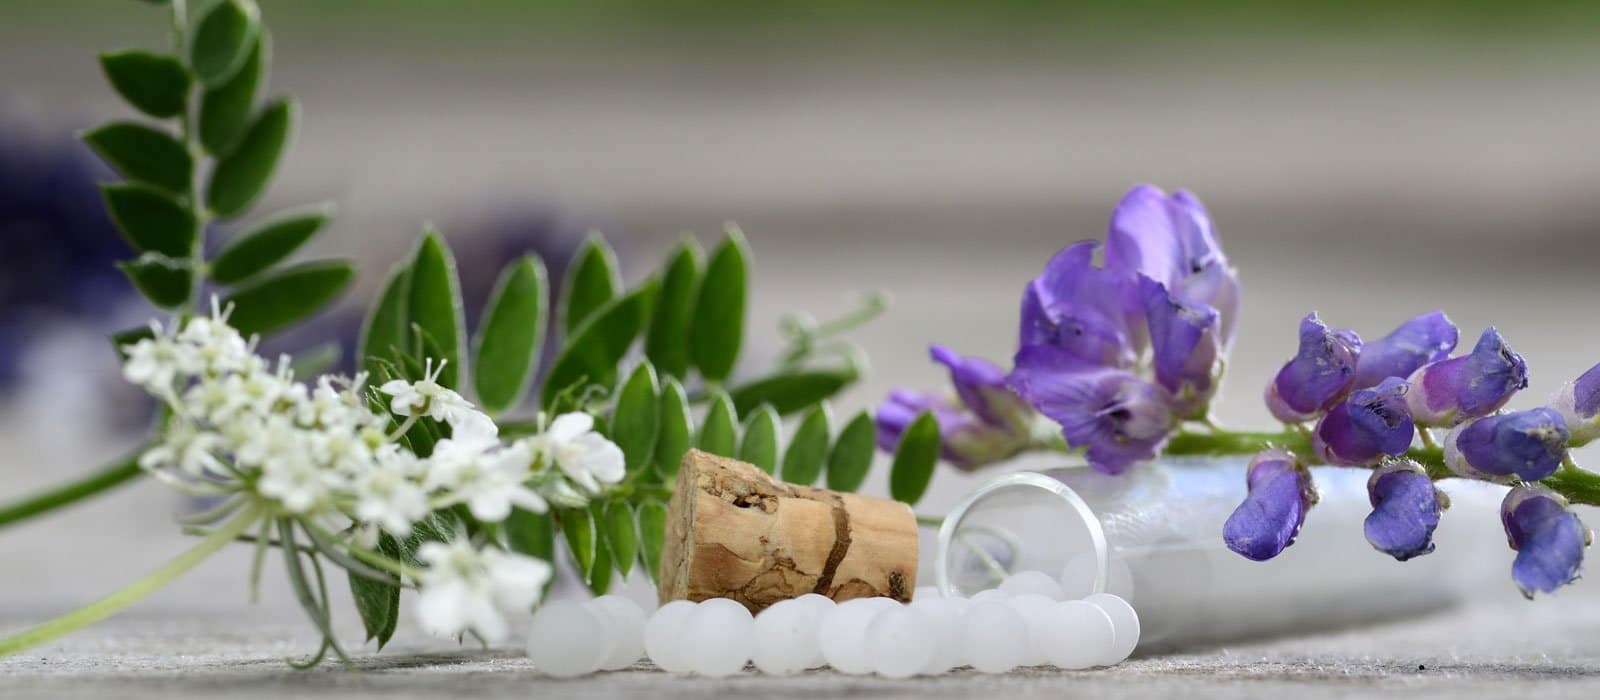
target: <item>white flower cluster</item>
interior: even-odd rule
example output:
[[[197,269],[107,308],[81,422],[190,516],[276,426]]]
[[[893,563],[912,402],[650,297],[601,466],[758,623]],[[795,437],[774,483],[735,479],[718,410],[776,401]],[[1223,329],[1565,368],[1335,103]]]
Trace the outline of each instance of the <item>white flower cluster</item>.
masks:
[[[504,521],[514,506],[543,514],[551,500],[574,506],[624,477],[623,455],[616,445],[593,430],[593,417],[582,413],[561,414],[540,434],[508,442],[500,440],[496,424],[456,392],[436,382],[444,364],[429,362],[423,380],[385,382],[373,397],[387,400],[392,416],[373,411],[364,393],[365,378],[319,377],[314,387],[295,381],[286,356],[272,367],[213,305],[213,316],[191,319],[175,334],[153,324],[154,335],[125,347],[124,377],[163,400],[172,412],[159,440],[140,457],[140,466],[182,491],[207,495],[235,495],[264,502],[273,512],[352,531],[350,546],[373,541],[380,530],[401,538],[411,535],[415,524],[439,509],[462,505],[481,523]],[[463,540],[448,544],[430,543],[418,549],[418,559],[429,566],[415,576],[421,589],[418,612],[426,629],[452,637],[470,630],[492,643],[505,635],[504,611],[531,609],[551,573],[546,562],[491,547],[479,549]],[[427,458],[414,454],[400,438],[422,419],[450,426],[450,437],[438,441]]]

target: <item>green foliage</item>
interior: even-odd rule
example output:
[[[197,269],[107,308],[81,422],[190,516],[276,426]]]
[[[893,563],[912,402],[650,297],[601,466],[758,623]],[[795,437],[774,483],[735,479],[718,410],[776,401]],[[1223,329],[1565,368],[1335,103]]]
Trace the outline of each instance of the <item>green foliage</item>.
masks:
[[[127,276],[142,295],[156,306],[169,309],[176,308],[184,304],[189,298],[193,284],[193,270],[186,261],[175,259],[156,253],[146,253],[135,260],[119,262],[118,266]]]
[[[595,542],[593,559],[585,581],[595,596],[604,595],[609,589],[614,569],[614,560],[604,523],[604,503],[596,502],[591,504],[588,511],[595,535]]]
[[[193,213],[162,191],[144,185],[130,184],[102,185],[101,190],[111,217],[131,245],[139,252],[154,252],[174,258],[188,258],[195,245],[198,224]]]
[[[875,450],[876,428],[872,415],[866,411],[860,411],[840,432],[828,456],[826,486],[831,490],[853,492],[859,489],[871,466]]]
[[[239,289],[225,299],[224,304],[235,306],[228,322],[243,334],[268,334],[308,317],[330,304],[346,289],[355,276],[354,266],[346,261],[325,260],[303,264],[282,269]]]
[[[663,382],[660,405],[660,429],[655,450],[655,462],[658,474],[670,483],[678,471],[683,456],[693,444],[694,432],[692,417],[684,388],[677,379],[669,376]]]
[[[186,195],[190,188],[194,164],[187,147],[166,132],[143,125],[129,122],[114,122],[89,131],[81,137],[109,164],[129,180],[155,186],[176,195]]]
[[[627,472],[633,473],[647,467],[652,460],[661,422],[661,399],[657,376],[651,364],[646,360],[639,365],[624,384],[619,394],[612,416],[611,427],[613,438],[624,454]]]
[[[211,175],[207,191],[207,206],[217,215],[225,217],[234,216],[246,210],[264,191],[288,143],[298,109],[297,104],[292,98],[285,98],[268,105],[244,133],[235,148],[219,160]]]
[[[609,388],[616,382],[617,366],[639,335],[648,319],[653,308],[657,282],[651,279],[627,294],[612,300],[593,313],[591,317],[570,336],[552,364],[544,388],[543,402],[548,408],[562,391],[578,382]]]
[[[588,509],[582,508],[561,510],[558,515],[561,529],[566,541],[569,553],[578,572],[580,572],[586,585],[590,585],[595,566],[596,552],[598,548],[598,534],[593,517]]]
[[[200,104],[198,123],[199,139],[206,151],[215,156],[227,155],[243,133],[253,113],[260,88],[266,81],[270,46],[266,32],[262,32],[256,37],[242,66],[232,78],[222,85],[206,90]]]
[[[556,524],[552,513],[537,513],[514,507],[502,526],[506,535],[506,544],[511,551],[534,557],[555,565],[555,540]],[[545,586],[546,592],[554,581],[554,577]]]
[[[222,0],[208,11],[198,24],[190,44],[190,64],[198,78],[208,87],[216,87],[224,84],[236,74],[244,64],[259,31],[258,11],[254,3],[247,0]]]
[[[771,406],[782,415],[787,415],[807,409],[834,395],[855,381],[859,377],[853,367],[834,370],[809,370],[783,371],[731,388],[729,393],[737,409],[742,413],[764,404]]]
[[[893,498],[914,506],[925,492],[936,465],[940,449],[940,438],[938,422],[931,412],[925,411],[913,420],[902,435],[894,454],[890,475],[890,491]]]
[[[781,476],[787,482],[808,486],[814,483],[821,473],[828,456],[831,425],[831,417],[826,403],[818,403],[808,411],[797,427],[785,452],[782,463]]]
[[[591,234],[578,249],[568,267],[562,291],[561,314],[562,331],[570,335],[581,327],[588,318],[621,293],[622,286],[614,251],[598,234]]]
[[[738,415],[730,399],[723,393],[718,393],[712,397],[710,405],[699,432],[697,447],[705,452],[728,457],[736,456],[735,448],[738,436]]]
[[[640,540],[640,556],[652,580],[659,582],[661,552],[664,543],[668,506],[657,499],[650,498],[643,501],[638,508],[637,516]]]
[[[681,379],[686,376],[689,366],[689,330],[694,311],[700,277],[702,253],[697,243],[691,238],[680,243],[668,260],[662,275],[662,285],[656,311],[650,325],[645,347],[646,355],[663,375]]]
[[[626,580],[638,556],[639,547],[634,510],[626,500],[617,499],[606,503],[603,508],[603,518],[606,544],[616,571]]]
[[[324,205],[315,209],[294,213],[280,217],[249,231],[230,242],[211,263],[211,279],[222,284],[232,284],[240,282],[275,265],[288,257],[297,249],[317,234],[332,216],[332,205]]]
[[[762,405],[749,415],[743,428],[744,433],[739,445],[739,459],[750,463],[770,474],[775,472],[779,454],[779,443],[781,427],[779,416],[770,406]]]
[[[489,299],[484,316],[474,340],[474,382],[480,405],[493,416],[515,405],[524,396],[532,379],[543,344],[549,295],[545,267],[537,256],[529,255],[511,263],[502,273]]]
[[[172,118],[182,113],[186,105],[191,81],[189,71],[176,58],[141,50],[126,50],[101,54],[100,60],[103,71],[113,87],[128,103],[149,116],[161,119]]]
[[[394,635],[399,618],[400,581],[398,577],[386,572],[382,574],[391,581],[386,584],[351,571],[348,575],[350,589],[359,615],[363,622],[368,641],[376,640],[378,649],[382,649]],[[377,552],[395,561],[403,560],[400,543],[387,533],[380,533]]]
[[[438,354],[430,356],[436,361],[445,360],[446,364],[439,377],[440,385],[455,388],[462,373],[462,348],[465,336],[464,321],[458,276],[453,255],[438,232],[430,228],[424,234],[411,264],[407,310],[409,323],[405,325],[419,328],[438,345]]]
[[[369,372],[369,380],[376,380],[379,376],[377,361],[390,356],[393,350],[403,347],[407,322],[409,318],[410,268],[405,264],[399,264],[392,269],[382,291],[370,308],[365,318],[357,351],[357,364]]]
[[[748,254],[742,233],[736,229],[730,231],[712,255],[697,291],[693,317],[690,322],[689,353],[696,368],[709,381],[720,382],[729,376],[736,364],[743,340],[748,276]]]

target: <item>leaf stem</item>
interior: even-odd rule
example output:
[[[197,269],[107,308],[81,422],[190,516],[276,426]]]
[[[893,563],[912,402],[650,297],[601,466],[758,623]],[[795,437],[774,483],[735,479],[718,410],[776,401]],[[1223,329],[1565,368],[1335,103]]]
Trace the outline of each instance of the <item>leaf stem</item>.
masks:
[[[192,547],[153,572],[125,587],[97,601],[39,625],[0,640],[0,657],[10,655],[54,639],[113,615],[159,589],[232,542],[254,524],[261,513],[258,507],[251,505]]]
[[[79,501],[129,481],[142,473],[137,461],[138,455],[143,451],[142,447],[130,454],[80,479],[57,486],[43,492],[0,506],[0,528],[4,527]]]

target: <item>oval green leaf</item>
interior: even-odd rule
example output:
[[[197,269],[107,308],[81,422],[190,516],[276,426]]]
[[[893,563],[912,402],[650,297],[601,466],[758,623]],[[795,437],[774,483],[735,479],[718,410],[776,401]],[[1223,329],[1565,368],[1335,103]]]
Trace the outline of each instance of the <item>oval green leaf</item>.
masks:
[[[782,415],[788,415],[830,398],[859,378],[853,369],[809,370],[786,372],[767,376],[733,388],[729,392],[737,408],[743,413],[763,404],[769,404]]]
[[[612,439],[623,451],[627,472],[632,473],[648,466],[651,462],[660,428],[660,390],[656,373],[650,362],[646,361],[638,365],[623,386],[618,396],[611,423]]]
[[[694,429],[685,390],[677,379],[669,376],[663,382],[660,405],[660,429],[655,451],[655,461],[657,472],[669,482],[677,473],[683,456],[692,445]]]
[[[106,162],[128,179],[158,187],[174,194],[187,195],[190,189],[194,163],[188,149],[174,137],[163,131],[139,124],[127,122],[116,122],[99,127],[84,134],[83,138]]]
[[[606,504],[604,508],[604,518],[606,533],[606,543],[617,572],[626,580],[638,558],[638,540],[633,509],[625,500],[616,499]]]
[[[546,377],[542,396],[544,406],[549,407],[557,397],[579,383],[610,387],[616,382],[617,366],[641,332],[652,310],[658,283],[652,278],[633,291],[606,304],[568,338]]]
[[[494,287],[474,341],[474,384],[481,406],[491,414],[498,414],[517,404],[524,396],[531,382],[543,344],[548,300],[548,286],[544,264],[537,256],[528,255],[508,265]]]
[[[268,222],[230,241],[211,263],[210,277],[221,285],[238,283],[279,263],[317,234],[331,217],[333,212],[332,205],[324,205],[318,209],[285,215]]]
[[[389,573],[392,582],[386,584],[350,571],[348,576],[351,593],[367,634],[367,641],[376,640],[379,650],[388,643],[395,631],[399,616],[400,580]],[[380,533],[377,547],[377,551],[391,560],[398,562],[403,558],[399,542],[388,533]]]
[[[592,563],[587,575],[586,581],[592,593],[597,596],[606,594],[611,584],[614,567],[614,561],[604,523],[604,511],[601,503],[595,502],[590,505],[589,510],[595,531],[595,549]]]
[[[661,294],[646,340],[646,355],[663,375],[680,378],[685,377],[689,366],[689,327],[693,313],[700,276],[702,254],[698,245],[692,238],[681,243],[669,259],[662,276]]]
[[[218,216],[227,217],[236,215],[247,209],[264,191],[281,158],[289,139],[298,110],[297,103],[291,98],[284,98],[269,105],[249,128],[233,151],[219,161],[211,175],[207,191],[207,206]]]
[[[660,501],[652,498],[641,503],[638,508],[637,517],[639,532],[639,548],[640,558],[653,581],[659,581],[662,548],[663,548],[668,510],[667,506]]]
[[[177,116],[185,109],[191,81],[189,73],[175,57],[142,50],[127,50],[102,54],[100,60],[102,68],[112,86],[126,101],[140,111],[152,117],[163,119]]]
[[[555,523],[552,513],[536,513],[520,508],[514,507],[502,526],[505,532],[508,548],[512,551],[537,558],[553,565],[555,564]],[[547,593],[554,581],[553,576],[543,586]]]
[[[831,418],[827,404],[817,404],[805,416],[797,427],[785,452],[782,463],[781,478],[790,483],[809,486],[815,482],[821,473],[828,456],[831,426]]]
[[[743,338],[747,289],[748,255],[742,233],[735,229],[730,232],[712,255],[698,288],[689,334],[689,352],[694,365],[706,379],[716,382],[726,379],[736,365]]]
[[[260,86],[265,83],[270,45],[267,34],[262,31],[253,42],[251,50],[242,66],[232,78],[225,83],[204,93],[199,110],[198,129],[201,143],[208,153],[217,156],[229,154],[242,135],[254,110]]]
[[[254,3],[247,0],[224,0],[213,7],[199,22],[194,32],[190,48],[190,64],[198,77],[207,87],[217,87],[231,79],[242,67],[259,30],[257,9]]]
[[[739,446],[738,459],[753,464],[770,475],[775,472],[779,455],[779,436],[781,425],[778,414],[769,406],[763,405],[755,410],[747,419],[743,428],[743,436]]]
[[[186,258],[190,256],[197,237],[197,223],[193,214],[167,194],[151,187],[137,184],[115,184],[100,187],[108,210],[118,228],[137,251],[158,253],[174,258]]]
[[[584,508],[561,510],[559,514],[560,527],[566,540],[568,551],[574,561],[575,569],[582,574],[584,581],[588,585],[593,568],[598,539],[593,519],[588,509]]]
[[[890,493],[893,498],[914,506],[926,491],[938,459],[940,448],[939,424],[931,412],[925,411],[913,420],[902,435],[893,457],[890,475]]]
[[[265,335],[301,320],[331,304],[348,286],[354,277],[355,267],[347,261],[328,260],[307,263],[283,269],[239,289],[223,302],[235,306],[228,322],[245,335],[258,334]]]
[[[706,452],[727,457],[735,457],[738,432],[737,413],[731,401],[725,393],[719,392],[712,397],[710,406],[704,419],[699,433],[697,447]]]
[[[567,267],[566,278],[563,282],[561,305],[561,327],[565,333],[572,334],[593,314],[621,293],[621,283],[614,251],[598,234],[591,233],[580,247]]]
[[[369,309],[364,321],[357,351],[357,362],[369,372],[368,381],[375,384],[381,376],[377,365],[387,361],[393,349],[403,348],[409,307],[409,264],[402,263],[393,267],[381,292]]]
[[[826,484],[828,489],[844,492],[853,492],[859,489],[870,469],[875,450],[876,428],[872,415],[866,411],[860,411],[840,433],[829,454]]]
[[[465,334],[459,280],[453,255],[440,234],[431,227],[425,231],[413,260],[410,273],[407,330],[414,323],[436,342],[441,355],[430,359],[447,361],[437,380],[443,385],[455,388],[464,370],[461,366]],[[406,332],[403,338],[410,338],[412,333]]]
[[[117,266],[123,271],[142,295],[157,307],[169,309],[179,307],[189,300],[193,287],[193,270],[185,260],[171,258],[157,253],[146,253],[136,260],[119,262]]]

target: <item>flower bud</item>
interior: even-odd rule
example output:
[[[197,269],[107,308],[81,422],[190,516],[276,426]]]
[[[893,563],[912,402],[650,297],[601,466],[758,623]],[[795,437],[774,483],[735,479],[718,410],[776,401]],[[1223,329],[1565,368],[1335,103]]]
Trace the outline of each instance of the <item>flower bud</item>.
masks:
[[[1088,464],[1100,472],[1116,474],[1136,463],[1152,459],[1165,443],[1174,425],[1168,392],[1160,386],[1143,380],[1127,372],[1087,364],[1059,350],[1037,346],[1020,350],[1008,384],[1041,413],[1061,426],[1062,434],[1071,447],[1085,448]]]
[[[1445,462],[1453,472],[1463,477],[1508,483],[1514,480],[1537,481],[1554,473],[1561,465],[1567,449],[1569,433],[1564,420],[1556,410],[1542,408],[1483,417],[1460,424],[1446,436],[1443,448]]]
[[[1369,500],[1374,509],[1364,521],[1365,536],[1374,548],[1403,561],[1435,551],[1432,536],[1439,522],[1445,500],[1421,466],[1411,460],[1394,460],[1374,470],[1368,482]]]
[[[1029,405],[1006,386],[1006,373],[998,366],[982,358],[963,356],[943,345],[931,345],[929,356],[949,370],[951,382],[963,406],[989,426],[1026,434],[1035,414]]]
[[[970,411],[941,395],[894,389],[875,411],[877,443],[881,450],[892,453],[906,429],[921,413],[931,410],[938,422],[941,436],[941,457],[961,469],[971,470],[1012,457],[1028,447],[1028,433],[1016,432],[989,424]]]
[[[1579,447],[1600,437],[1600,365],[1596,365],[1562,387],[1551,400],[1551,407],[1562,415],[1571,433],[1570,443],[1571,447]]]
[[[1204,418],[1219,383],[1221,343],[1218,333],[1218,312],[1211,307],[1182,301],[1172,296],[1166,287],[1142,274],[1139,278],[1139,290],[1147,320],[1156,379],[1174,398],[1174,413],[1185,418]]]
[[[1251,560],[1264,561],[1276,556],[1293,542],[1303,523],[1308,510],[1318,499],[1309,473],[1291,453],[1279,450],[1266,450],[1256,455],[1250,463],[1247,474],[1248,494],[1224,524],[1224,540],[1229,549]]]
[[[1359,335],[1344,329],[1328,329],[1313,311],[1301,321],[1298,354],[1282,367],[1266,390],[1266,403],[1273,415],[1284,422],[1298,422],[1308,420],[1326,411],[1346,396],[1355,381],[1355,371],[1362,345]]]
[[[1414,387],[1407,397],[1414,421],[1424,426],[1450,426],[1470,418],[1488,415],[1504,406],[1515,392],[1528,385],[1526,364],[1522,357],[1511,349],[1493,326],[1484,331],[1470,354],[1431,363],[1416,370],[1408,379]]]
[[[1501,506],[1501,518],[1510,546],[1517,554],[1512,567],[1512,576],[1522,593],[1531,599],[1536,592],[1550,593],[1577,579],[1581,572],[1584,550],[1592,541],[1592,535],[1575,513],[1569,511],[1567,499],[1541,486],[1518,486],[1508,493]]]
[[[1408,320],[1379,340],[1367,343],[1362,347],[1356,373],[1355,388],[1373,387],[1388,377],[1406,378],[1423,365],[1447,358],[1458,342],[1458,329],[1442,311],[1433,311]]]
[[[1351,393],[1348,399],[1334,406],[1319,422],[1313,434],[1313,447],[1324,462],[1337,465],[1355,466],[1372,464],[1385,455],[1400,455],[1406,451],[1415,436],[1415,428],[1404,399],[1410,386],[1402,379],[1390,376],[1374,388],[1359,389]]]

